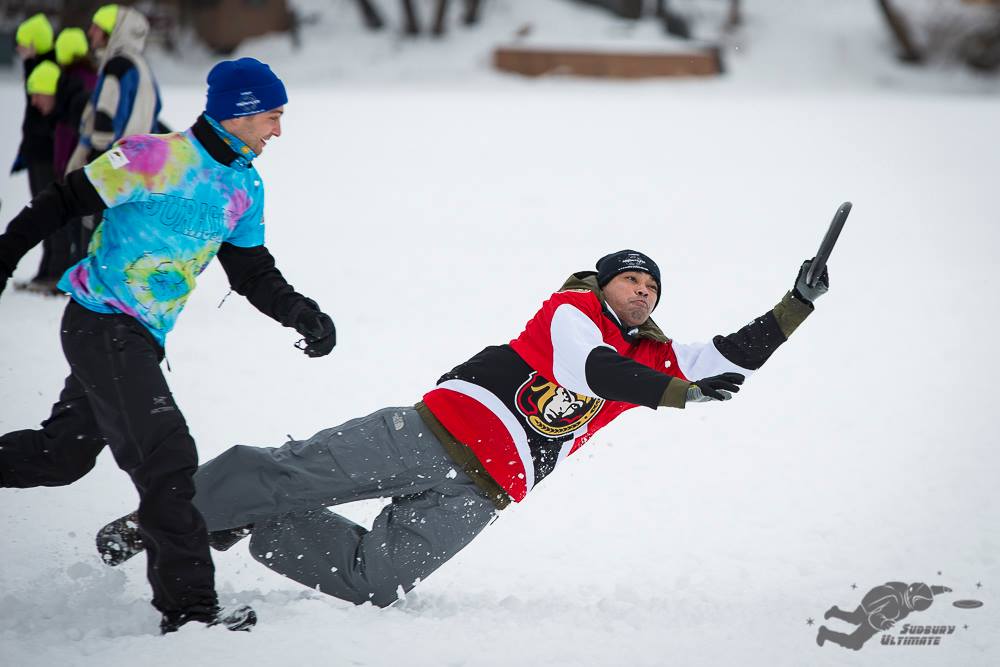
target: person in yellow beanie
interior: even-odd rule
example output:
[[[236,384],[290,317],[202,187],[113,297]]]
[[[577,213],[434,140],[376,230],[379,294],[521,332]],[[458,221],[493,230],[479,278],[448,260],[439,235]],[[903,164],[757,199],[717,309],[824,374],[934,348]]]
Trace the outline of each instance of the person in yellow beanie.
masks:
[[[84,31],[79,28],[66,28],[60,32],[55,42],[55,57],[60,66],[46,59],[33,69],[25,85],[33,109],[44,116],[53,126],[53,151],[51,156],[54,179],[62,182],[67,163],[79,140],[79,128],[81,116],[96,82],[96,69],[89,55],[89,45]],[[75,219],[43,240],[43,250],[37,274],[31,281],[15,283],[15,288],[45,295],[63,295],[56,286],[62,274],[85,255],[89,234],[85,234],[80,219]]]
[[[66,67],[81,59],[88,58],[90,50],[88,40],[84,31],[77,27],[68,27],[60,31],[54,45],[56,62],[61,67]]]
[[[98,77],[92,101],[85,110],[82,120],[80,142],[66,169],[71,171],[93,160],[110,148],[113,143],[125,136],[155,131],[161,103],[158,87],[143,53],[149,30],[148,19],[134,8],[111,4],[100,7],[95,13],[87,33],[91,48],[98,60]]]
[[[43,59],[32,70],[26,79],[25,86],[31,113],[42,118],[45,122],[45,127],[50,129],[49,145],[54,146],[56,96],[62,70],[51,60]],[[56,285],[60,276],[71,256],[70,241],[71,233],[63,228],[44,239],[42,256],[37,275],[27,283],[14,284],[16,288],[47,295],[59,295]],[[48,155],[38,155],[39,159],[48,159],[43,163],[47,168],[44,172],[53,180],[55,176],[52,160],[54,154],[50,151]],[[29,169],[29,174],[40,170],[36,160]],[[34,180],[28,181],[32,187],[38,187]]]
[[[34,106],[26,94],[24,118],[22,124],[22,139],[11,173],[28,170],[30,195],[34,196],[52,181],[53,126]],[[18,27],[16,33],[16,50],[23,63],[24,82],[42,61],[53,61],[53,28],[48,18],[42,13],[38,13],[23,21]]]
[[[60,67],[50,60],[44,60],[36,66],[29,76],[26,82],[26,90],[32,106],[44,116],[49,116],[54,112],[56,95],[61,72]]]
[[[18,27],[16,34],[17,53],[23,58],[45,55],[53,49],[53,28],[47,17],[42,13],[37,13],[24,21]]]
[[[62,29],[55,41],[55,57],[62,70],[57,96],[53,165],[57,180],[63,180],[71,156],[79,143],[81,118],[97,82],[97,66],[92,54],[85,31],[77,26]],[[66,252],[52,257],[50,267],[52,276],[56,281],[67,269],[85,256],[91,230],[83,228],[81,221],[77,219],[52,235],[53,245],[59,245],[55,238],[61,232],[66,238],[61,248],[65,248]]]
[[[84,109],[81,119],[79,141],[66,166],[65,173],[78,169],[106,152],[117,141],[127,136],[160,131],[161,127],[157,119],[162,105],[159,90],[151,69],[143,54],[149,29],[148,19],[135,8],[111,4],[100,7],[93,16],[86,34],[98,63],[98,74],[92,97]],[[93,232],[97,220],[89,217],[83,220],[84,239]]]
[[[40,111],[33,103],[25,86],[25,110],[21,127],[22,137],[11,170],[12,175],[26,170],[30,193],[33,198],[54,180],[55,174],[53,162],[54,142],[54,120]],[[25,85],[31,75],[41,63],[48,62],[54,66],[53,27],[44,13],[38,13],[21,22],[16,31],[16,51],[22,62]],[[36,278],[46,279],[59,276],[46,271],[48,248],[47,243],[43,252],[42,265]]]
[[[93,16],[91,25],[88,29],[87,34],[92,47],[96,50],[106,47],[115,29],[118,20],[119,8],[118,4],[111,4],[100,7]]]
[[[56,132],[55,143],[54,166],[57,178],[61,179],[66,172],[69,160],[79,141],[79,128],[84,107],[97,83],[97,66],[89,45],[88,37],[82,28],[68,27],[61,31],[55,41],[55,58],[63,73],[64,83],[60,83],[60,88],[69,88],[74,104],[74,108],[66,110],[68,116],[63,120],[71,129],[70,136],[61,136],[58,126]],[[85,94],[82,106],[78,104],[81,89]]]

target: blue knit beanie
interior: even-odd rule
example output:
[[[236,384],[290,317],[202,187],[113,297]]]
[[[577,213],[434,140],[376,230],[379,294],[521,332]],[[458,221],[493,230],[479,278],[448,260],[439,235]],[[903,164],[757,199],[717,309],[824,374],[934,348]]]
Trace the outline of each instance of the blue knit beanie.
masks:
[[[218,121],[265,112],[279,107],[287,103],[287,95],[283,84],[267,65],[253,58],[245,57],[237,60],[220,62],[213,67],[207,77],[208,87],[205,113],[209,116]]]

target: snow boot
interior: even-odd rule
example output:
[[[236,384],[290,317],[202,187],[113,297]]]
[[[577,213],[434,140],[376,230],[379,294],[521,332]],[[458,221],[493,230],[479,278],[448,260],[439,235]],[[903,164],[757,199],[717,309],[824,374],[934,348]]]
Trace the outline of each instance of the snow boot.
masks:
[[[96,541],[97,549],[104,563],[110,566],[117,566],[146,549],[139,531],[137,513],[133,512],[106,525],[97,532]]]
[[[226,609],[222,609],[216,606],[209,608],[195,608],[184,611],[170,612],[163,613],[160,625],[161,634],[166,634],[177,631],[180,627],[191,621],[204,623],[207,627],[221,626],[232,631],[248,631],[256,624],[257,618],[255,611],[248,605],[240,605]]]
[[[137,513],[133,512],[106,525],[97,533],[96,542],[98,551],[103,561],[110,566],[118,566],[144,550],[145,548],[139,529]],[[209,532],[209,546],[218,551],[225,551],[252,533],[252,525]]]
[[[57,286],[60,277],[51,278],[43,277],[37,277],[27,282],[15,282],[14,286],[16,290],[47,296],[62,296],[64,293]]]

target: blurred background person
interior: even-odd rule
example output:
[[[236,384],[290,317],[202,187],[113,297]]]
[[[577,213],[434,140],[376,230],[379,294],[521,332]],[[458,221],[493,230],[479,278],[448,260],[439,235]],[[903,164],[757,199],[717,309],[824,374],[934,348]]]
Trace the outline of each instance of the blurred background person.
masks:
[[[83,112],[97,83],[97,67],[90,51],[86,34],[81,28],[71,27],[60,31],[55,43],[56,60],[62,71],[57,90],[55,116],[53,165],[57,179],[63,180],[71,156],[79,142],[80,128]],[[89,234],[84,234],[81,222],[78,218],[59,231],[66,235],[67,253],[64,261],[53,260],[51,268],[56,282],[66,269],[84,257]]]
[[[69,158],[78,142],[81,115],[96,81],[96,70],[90,57],[86,35],[80,28],[67,28],[60,32],[54,47],[56,63],[46,59],[41,61],[28,76],[25,89],[33,112],[41,115],[52,130],[52,149],[48,163],[54,179],[62,181]],[[84,251],[80,220],[76,221],[56,231],[43,241],[43,252],[37,275],[29,282],[19,286],[29,291],[58,296],[57,284],[63,272],[83,256]]]
[[[30,93],[26,93],[25,110],[22,125],[22,137],[11,173],[27,170],[30,190],[32,198],[53,180],[53,127],[51,121],[31,103]],[[53,60],[53,29],[47,17],[39,12],[22,22],[16,32],[16,50],[23,63],[25,83],[39,63]]]
[[[157,131],[157,117],[161,108],[160,92],[152,72],[143,54],[149,30],[149,22],[143,14],[133,8],[110,4],[100,7],[94,14],[86,35],[98,63],[96,84],[90,99],[82,113],[79,141],[66,166],[64,173],[68,173],[92,161],[108,150],[114,142],[126,136]],[[89,216],[82,220],[83,244],[87,242],[94,229],[94,219]]]
[[[98,72],[96,85],[89,103],[83,113],[79,143],[67,166],[67,171],[71,171],[103,154],[116,141],[124,136],[152,132],[162,105],[158,87],[143,53],[149,30],[149,23],[143,14],[132,8],[115,5],[104,5],[96,11],[87,32],[90,45],[98,61]]]
[[[58,94],[60,100],[59,110],[63,112],[55,121],[53,165],[57,175],[60,179],[64,176],[71,156],[79,142],[80,134],[80,124],[84,110],[97,82],[97,67],[91,55],[86,34],[81,28],[72,27],[61,30],[55,43],[55,51],[56,61],[62,72]]]

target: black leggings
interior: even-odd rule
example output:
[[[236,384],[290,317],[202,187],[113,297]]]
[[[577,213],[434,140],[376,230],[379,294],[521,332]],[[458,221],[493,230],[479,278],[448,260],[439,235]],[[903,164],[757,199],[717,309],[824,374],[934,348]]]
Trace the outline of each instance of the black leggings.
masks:
[[[148,576],[153,592],[153,605],[161,611],[181,611],[215,607],[217,598],[214,588],[214,569],[209,551],[205,523],[191,502],[194,495],[193,475],[198,465],[196,448],[183,417],[173,399],[159,366],[165,352],[140,322],[126,315],[95,313],[70,300],[62,320],[62,346],[72,371],[57,402],[40,430],[22,430],[0,436],[0,486],[20,488],[69,485],[92,470],[97,456],[107,443],[119,467],[129,474],[140,496],[139,524],[147,549]]]

